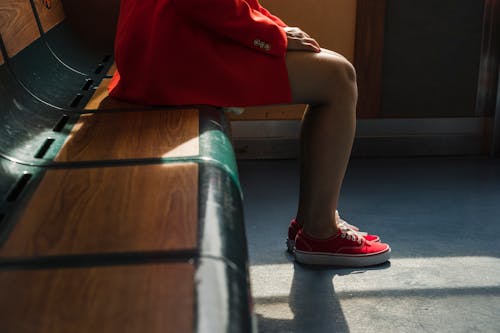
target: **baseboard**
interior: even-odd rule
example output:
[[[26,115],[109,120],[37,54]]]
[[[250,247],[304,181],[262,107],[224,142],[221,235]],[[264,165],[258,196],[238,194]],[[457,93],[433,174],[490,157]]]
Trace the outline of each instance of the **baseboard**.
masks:
[[[355,143],[353,149],[353,156],[425,156],[478,155],[487,154],[489,148],[485,146],[485,130],[492,120],[488,118],[443,118],[429,119],[397,119],[363,120],[358,121]],[[300,128],[300,121],[244,121],[232,123],[234,144],[238,159],[279,159],[296,158],[298,154],[298,144]]]

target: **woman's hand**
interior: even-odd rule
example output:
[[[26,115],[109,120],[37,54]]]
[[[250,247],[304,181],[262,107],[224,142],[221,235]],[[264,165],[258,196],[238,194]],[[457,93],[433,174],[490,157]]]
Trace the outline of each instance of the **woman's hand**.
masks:
[[[317,41],[312,38],[306,33],[297,27],[285,27],[284,29],[287,35],[288,40],[288,44],[287,49],[290,50],[297,50],[313,52],[320,53],[321,49]]]

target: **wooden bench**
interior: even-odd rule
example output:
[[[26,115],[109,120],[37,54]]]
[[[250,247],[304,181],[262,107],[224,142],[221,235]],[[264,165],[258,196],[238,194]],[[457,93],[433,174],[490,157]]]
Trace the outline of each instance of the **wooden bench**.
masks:
[[[254,330],[248,278],[248,259],[243,221],[241,192],[234,154],[228,135],[229,127],[223,112],[214,108],[193,106],[184,108],[146,108],[114,101],[105,96],[106,77],[112,72],[112,55],[85,48],[69,30],[61,2],[53,0],[51,10],[43,6],[39,0],[3,0],[0,4],[0,194],[0,326],[2,332],[248,332]],[[76,47],[64,47],[64,40]]]

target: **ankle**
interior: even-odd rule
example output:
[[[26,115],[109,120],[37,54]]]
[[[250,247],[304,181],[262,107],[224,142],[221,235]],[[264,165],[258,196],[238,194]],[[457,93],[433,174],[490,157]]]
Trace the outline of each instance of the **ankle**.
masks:
[[[338,232],[338,228],[336,225],[332,224],[327,224],[329,225],[319,226],[312,226],[308,225],[303,227],[303,232],[308,236],[315,239],[327,239],[337,234]]]

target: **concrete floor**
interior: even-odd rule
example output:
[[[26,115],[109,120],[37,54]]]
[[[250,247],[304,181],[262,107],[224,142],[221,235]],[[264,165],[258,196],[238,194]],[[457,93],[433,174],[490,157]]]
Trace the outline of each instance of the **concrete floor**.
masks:
[[[239,166],[245,198],[245,214],[250,256],[252,289],[259,323],[259,332],[450,332],[500,332],[500,180],[500,160],[483,158],[395,158],[353,159],[346,176],[339,208],[343,217],[350,222],[379,235],[392,246],[392,258],[390,263],[367,269],[312,268],[295,263],[293,257],[285,252],[284,242],[289,221],[295,213],[298,188],[298,170],[296,161],[240,161]]]

